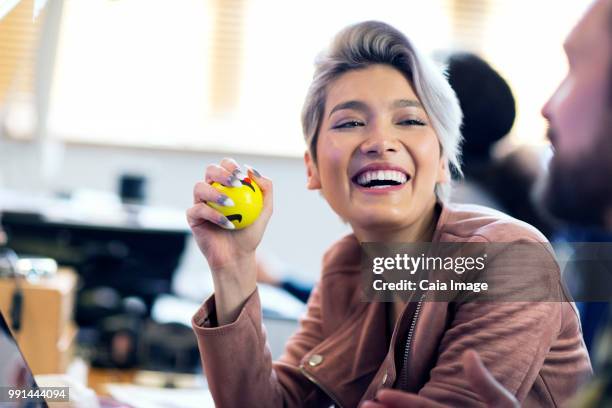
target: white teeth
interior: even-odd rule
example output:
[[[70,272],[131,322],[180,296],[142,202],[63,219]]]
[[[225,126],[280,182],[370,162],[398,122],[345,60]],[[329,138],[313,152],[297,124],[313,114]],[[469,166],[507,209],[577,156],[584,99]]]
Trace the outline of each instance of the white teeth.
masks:
[[[363,186],[368,184],[373,180],[387,180],[394,181],[400,184],[404,184],[407,180],[407,175],[402,172],[394,170],[376,170],[372,171],[367,171],[361,174],[357,179],[357,183]],[[378,188],[385,187],[387,186],[372,186]]]

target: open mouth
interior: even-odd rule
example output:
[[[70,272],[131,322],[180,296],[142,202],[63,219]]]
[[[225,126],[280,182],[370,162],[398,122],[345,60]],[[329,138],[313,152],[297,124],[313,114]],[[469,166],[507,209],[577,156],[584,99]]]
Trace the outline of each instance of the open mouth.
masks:
[[[356,174],[352,179],[352,181],[361,187],[372,189],[381,189],[401,186],[407,183],[412,178],[406,173],[399,170],[365,170]]]
[[[226,218],[230,221],[237,221],[240,223],[242,220],[242,215],[240,214],[230,214],[232,215],[227,215]]]

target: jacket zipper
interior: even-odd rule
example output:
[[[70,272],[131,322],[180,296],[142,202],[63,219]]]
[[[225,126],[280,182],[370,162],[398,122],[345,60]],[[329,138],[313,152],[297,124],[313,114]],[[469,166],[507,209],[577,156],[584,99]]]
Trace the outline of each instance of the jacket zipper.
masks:
[[[334,394],[324,387],[309,373],[304,369],[303,365],[300,365],[300,370],[304,376],[322,390],[334,403],[338,408],[343,408],[343,407],[338,401],[338,400]]]
[[[407,390],[408,374],[408,370],[407,366],[410,348],[415,329],[419,316],[422,304],[425,297],[424,293],[417,304],[416,308],[409,331],[407,335],[406,343],[404,351],[403,360],[402,371],[400,376],[399,387],[400,390]]]

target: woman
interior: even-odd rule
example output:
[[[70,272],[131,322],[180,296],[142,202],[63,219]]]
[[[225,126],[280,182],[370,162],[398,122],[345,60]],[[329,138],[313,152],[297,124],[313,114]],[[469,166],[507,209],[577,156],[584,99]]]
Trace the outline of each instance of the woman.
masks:
[[[216,181],[228,185],[235,183],[239,165],[229,158],[207,168],[205,179],[194,188],[194,206],[188,210],[188,220],[198,244],[210,266],[216,291],[192,318],[211,392],[219,407],[330,406],[352,407],[373,398],[381,388],[394,388],[451,406],[482,405],[462,374],[460,356],[468,347],[476,350],[498,381],[526,405],[555,405],[564,401],[590,372],[590,364],[582,343],[578,318],[569,302],[458,304],[439,302],[362,303],[360,293],[360,242],[545,242],[545,238],[530,226],[483,207],[448,205],[450,167],[459,170],[459,153],[461,112],[455,96],[441,73],[416,52],[408,40],[394,28],[380,22],[367,22],[348,27],[339,33],[320,59],[305,103],[302,120],[308,150],[305,154],[309,189],[319,190],[332,208],[354,231],[332,246],[324,257],[321,279],[308,301],[308,311],[279,361],[273,363],[266,343],[257,288],[255,252],[272,212],[272,181],[250,168],[248,173],[264,190],[264,209],[258,221],[246,229],[231,232],[218,226],[231,228],[228,220],[206,205],[204,201],[228,202],[209,183]]]

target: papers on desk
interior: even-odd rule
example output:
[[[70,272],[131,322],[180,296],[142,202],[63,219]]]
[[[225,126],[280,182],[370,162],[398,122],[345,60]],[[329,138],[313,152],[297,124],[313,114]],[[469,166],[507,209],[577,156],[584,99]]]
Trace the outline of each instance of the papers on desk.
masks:
[[[298,320],[306,311],[306,305],[284,290],[276,287],[264,284],[258,284],[261,303],[264,317],[272,317]]]
[[[108,384],[107,389],[111,396],[116,400],[136,408],[200,408],[215,407],[212,397],[208,389],[180,389],[164,388],[146,387],[134,385],[122,384]]]
[[[42,194],[22,193],[4,189],[0,189],[0,212],[4,211],[31,214],[39,216],[43,220],[50,223],[63,223],[73,225],[95,226],[100,227],[126,229],[139,229],[189,233],[189,228],[187,224],[183,210],[141,205],[123,205],[116,194],[107,192],[86,189],[75,191],[70,199],[62,199]]]
[[[306,311],[306,305],[285,291],[281,289],[264,284],[258,284],[262,308],[264,317],[298,320]],[[201,303],[192,300],[164,294],[157,297],[153,303],[151,315],[156,322],[161,323],[180,323],[190,327],[191,325],[191,318],[201,305]]]

